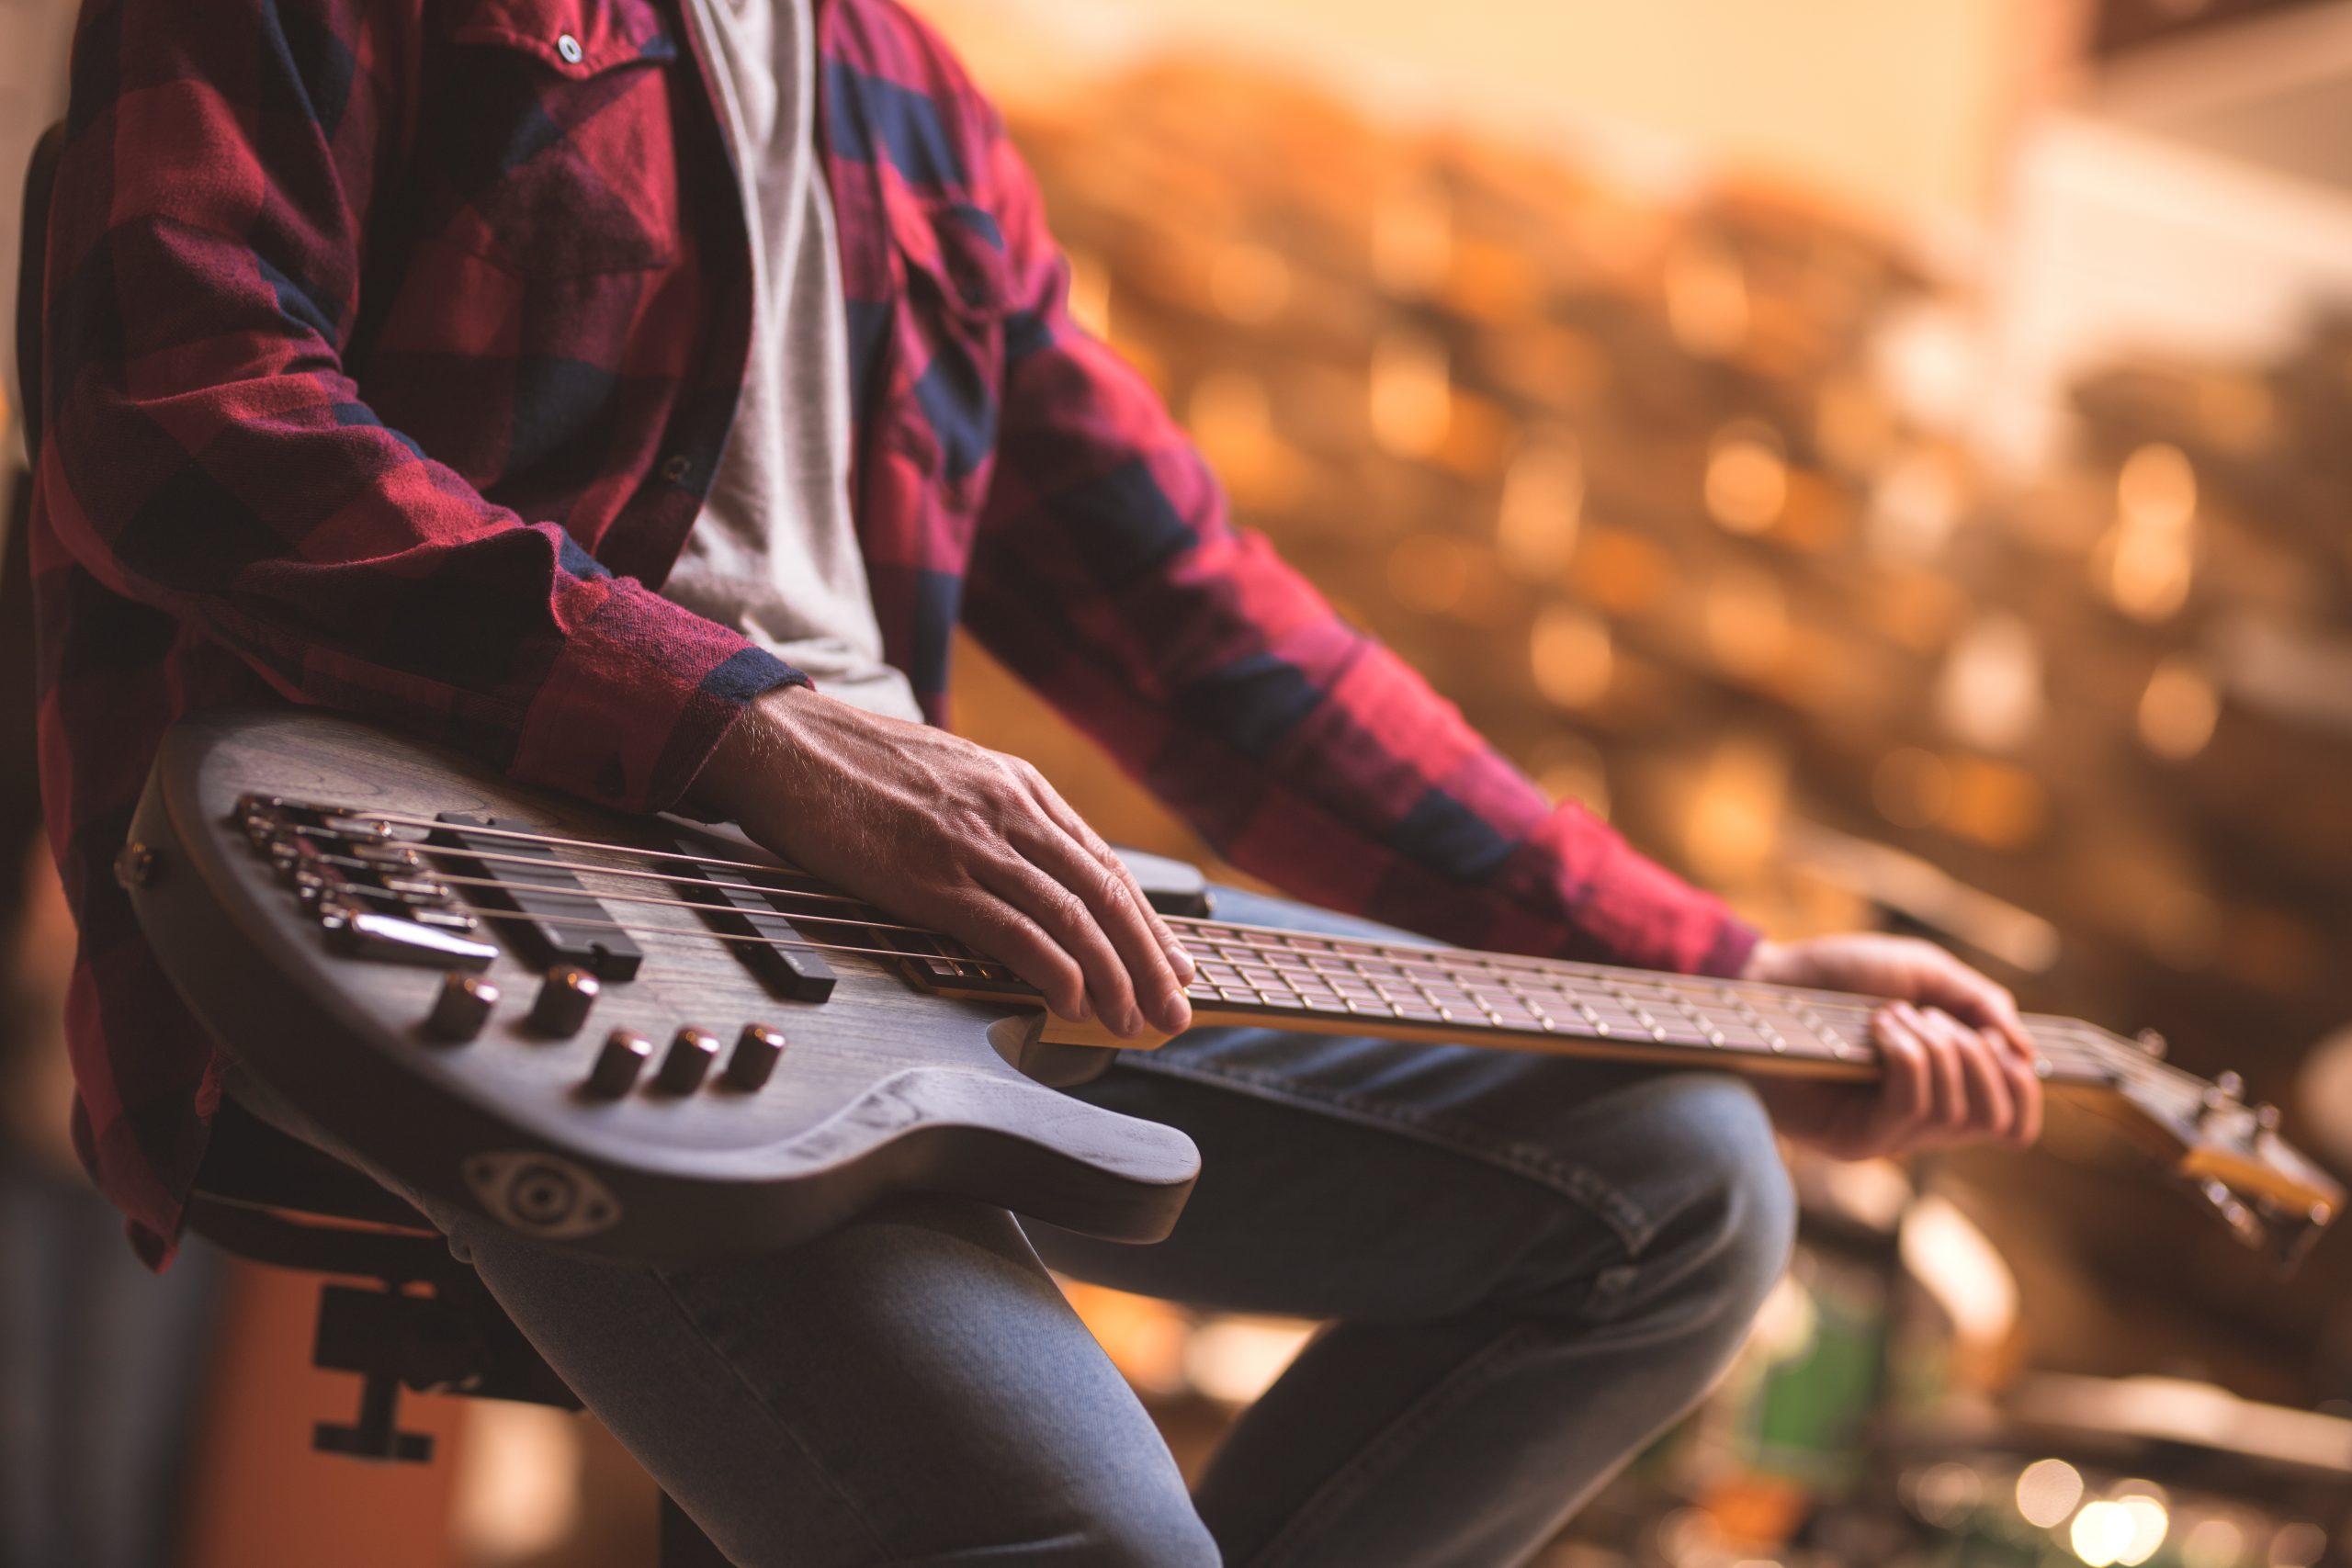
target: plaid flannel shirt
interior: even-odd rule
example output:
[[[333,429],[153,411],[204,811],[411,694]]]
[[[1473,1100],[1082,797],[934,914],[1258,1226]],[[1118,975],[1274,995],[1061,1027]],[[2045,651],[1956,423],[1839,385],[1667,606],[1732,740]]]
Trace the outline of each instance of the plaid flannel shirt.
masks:
[[[69,138],[51,231],[32,551],[41,658],[40,733],[47,821],[82,942],[68,1003],[80,1149],[153,1262],[167,1258],[220,1091],[217,1051],[166,985],[107,872],[163,729],[191,708],[254,701],[331,705],[467,750],[519,778],[629,810],[672,805],[747,702],[799,672],[658,594],[713,476],[741,385],[752,320],[748,240],[706,60],[671,0],[86,0],[74,54]],[[888,0],[820,0],[819,141],[838,221],[856,418],[850,494],[888,653],[943,723],[951,627],[960,622],[1239,864],[1305,897],[1479,946],[1725,973],[1737,968],[1754,935],[1575,807],[1555,809],[1396,658],[1340,618],[1258,537],[1230,525],[1216,482],[1148,387],[1073,321],[1037,191],[997,118],[932,32]]]

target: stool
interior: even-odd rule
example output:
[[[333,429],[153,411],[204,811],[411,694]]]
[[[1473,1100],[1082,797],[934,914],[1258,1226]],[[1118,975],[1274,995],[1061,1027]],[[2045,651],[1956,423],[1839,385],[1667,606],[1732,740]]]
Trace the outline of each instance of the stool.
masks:
[[[315,1366],[360,1377],[358,1410],[351,1424],[318,1423],[311,1438],[317,1450],[378,1462],[429,1463],[434,1440],[399,1428],[398,1405],[404,1390],[523,1402],[577,1411],[582,1404],[509,1319],[469,1267],[458,1260],[422,1213],[368,1177],[270,1125],[229,1100],[221,1108],[187,1213],[187,1227],[227,1253],[271,1267],[374,1280],[378,1288],[338,1284],[323,1287],[311,1355]],[[728,1568],[727,1560],[665,1493],[662,1500],[659,1568]]]

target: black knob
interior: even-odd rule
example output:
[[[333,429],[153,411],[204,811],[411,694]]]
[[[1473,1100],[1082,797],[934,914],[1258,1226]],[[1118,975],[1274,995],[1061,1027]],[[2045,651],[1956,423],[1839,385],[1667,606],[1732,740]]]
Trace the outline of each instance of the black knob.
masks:
[[[784,1034],[762,1023],[747,1023],[740,1033],[725,1070],[724,1080],[729,1087],[746,1091],[761,1089],[769,1079],[786,1045]]]
[[[684,1095],[692,1093],[703,1084],[719,1050],[716,1037],[692,1027],[684,1027],[675,1033],[657,1076],[656,1088],[668,1094]]]
[[[652,1044],[644,1036],[624,1029],[616,1029],[607,1036],[583,1089],[591,1098],[616,1100],[626,1096],[635,1086],[652,1054]]]
[[[560,964],[546,973],[527,1021],[534,1032],[551,1036],[567,1037],[578,1032],[584,1025],[601,989],[597,979],[582,968]]]
[[[426,1022],[427,1031],[438,1039],[452,1043],[469,1042],[480,1035],[501,995],[497,985],[474,974],[454,969],[446,973]]]

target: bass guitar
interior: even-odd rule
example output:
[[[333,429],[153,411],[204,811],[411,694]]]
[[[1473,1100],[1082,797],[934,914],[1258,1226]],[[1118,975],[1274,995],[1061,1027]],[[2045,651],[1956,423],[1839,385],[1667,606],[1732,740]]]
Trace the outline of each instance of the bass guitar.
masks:
[[[1055,1018],[1008,968],[796,871],[742,839],[672,817],[631,818],[508,783],[479,764],[346,718],[275,710],[198,716],[167,735],[116,867],[148,939],[196,1015],[242,1065],[351,1147],[413,1186],[554,1245],[615,1258],[685,1262],[809,1238],[893,1192],[956,1192],[1088,1234],[1142,1242],[1168,1233],[1199,1163],[1186,1136],[1057,1092],[1137,1043]],[[1190,996],[1198,1025],[1274,1025],[1755,1073],[1866,1080],[1877,1072],[1866,997],[1422,945],[1299,934],[1223,921],[1210,914],[1170,917],[1200,971]],[[2275,1112],[2166,1064],[2141,1044],[2073,1019],[2030,1018],[2051,1092],[2086,1102],[2132,1134],[2247,1241],[2290,1259],[2340,1209],[2341,1187],[2279,1137]]]

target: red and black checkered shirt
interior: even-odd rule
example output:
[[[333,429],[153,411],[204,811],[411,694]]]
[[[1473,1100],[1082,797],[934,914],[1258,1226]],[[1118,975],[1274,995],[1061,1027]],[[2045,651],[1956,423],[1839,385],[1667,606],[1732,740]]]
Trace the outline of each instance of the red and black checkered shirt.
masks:
[[[673,804],[748,700],[799,673],[658,593],[714,474],[742,378],[752,323],[749,245],[707,63],[669,0],[89,0],[74,51],[70,131],[50,237],[33,553],[41,657],[40,746],[48,825],[82,938],[69,1006],[80,1147],[151,1260],[167,1257],[220,1089],[216,1050],[165,983],[107,872],[163,729],[194,707],[272,701],[330,705],[468,750],[519,778],[633,810]],[[853,354],[853,509],[888,656],[942,722],[951,628],[960,622],[1241,865],[1306,898],[1480,946],[1728,973],[1753,934],[1575,807],[1556,809],[1388,651],[1341,619],[1257,536],[1230,526],[1217,486],[1149,389],[1067,314],[1066,276],[1032,181],[993,113],[933,33],[888,0],[821,0],[819,142],[836,214]]]

